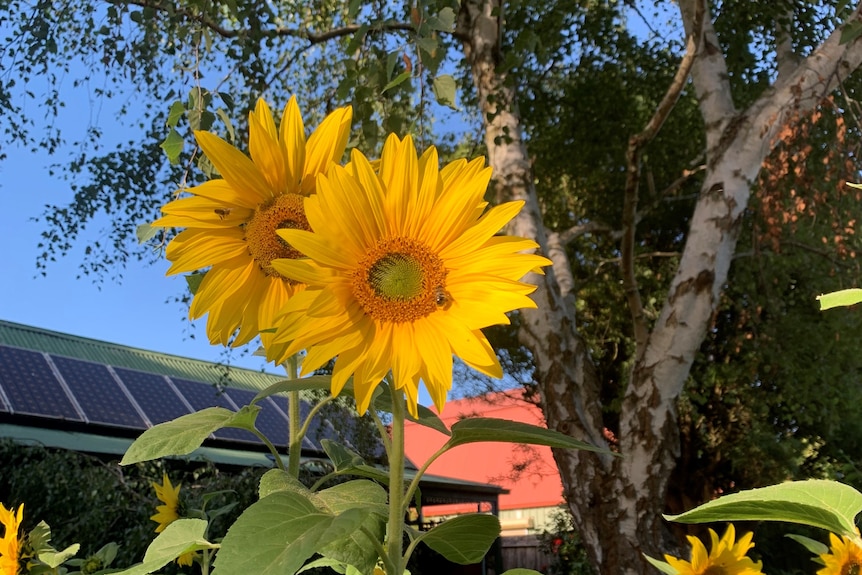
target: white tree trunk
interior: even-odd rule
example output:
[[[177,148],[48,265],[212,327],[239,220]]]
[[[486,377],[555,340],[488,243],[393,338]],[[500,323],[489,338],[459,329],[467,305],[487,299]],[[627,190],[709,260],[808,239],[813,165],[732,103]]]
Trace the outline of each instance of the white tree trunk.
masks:
[[[569,505],[591,558],[602,574],[649,573],[640,553],[659,557],[666,546],[662,544],[662,517],[668,481],[680,448],[676,403],[718,303],[739,235],[738,222],[750,198],[751,186],[774,142],[773,135],[784,125],[809,112],[862,62],[862,42],[839,45],[840,30],[835,31],[819,48],[792,70],[783,72],[775,84],[744,112],[734,108],[725,64],[708,11],[704,15],[699,48],[691,74],[706,128],[707,170],[678,268],[662,309],[633,368],[620,415],[619,458],[572,451],[554,450]],[[533,353],[544,413],[549,427],[597,445],[605,446],[600,399],[600,385],[583,338],[578,334],[570,290],[577,290],[566,253],[545,230],[515,104],[515,89],[497,70],[500,50],[500,0],[463,0],[458,26],[485,120],[485,138],[498,199],[524,199],[527,204],[508,231],[517,235],[534,238],[555,263],[545,276],[535,276],[537,310],[524,310],[520,339]],[[696,0],[680,0],[680,10],[687,33],[692,33]],[[859,19],[859,6],[851,19]]]

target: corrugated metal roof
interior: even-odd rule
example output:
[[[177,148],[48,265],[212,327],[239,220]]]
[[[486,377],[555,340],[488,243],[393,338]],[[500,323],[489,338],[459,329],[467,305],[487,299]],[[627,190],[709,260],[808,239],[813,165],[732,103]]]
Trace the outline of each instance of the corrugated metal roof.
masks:
[[[148,372],[184,378],[197,381],[258,391],[286,377],[237,367],[187,358],[140,349],[6,321],[0,319],[0,343],[11,346],[46,352],[56,355],[80,359]]]

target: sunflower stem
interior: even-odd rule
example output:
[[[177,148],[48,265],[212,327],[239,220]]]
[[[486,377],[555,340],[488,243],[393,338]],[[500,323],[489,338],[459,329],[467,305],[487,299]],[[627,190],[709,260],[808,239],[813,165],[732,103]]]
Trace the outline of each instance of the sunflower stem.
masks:
[[[387,550],[388,560],[386,566],[388,575],[403,575],[404,567],[402,553],[404,518],[403,506],[404,490],[404,445],[405,401],[403,393],[390,384],[389,388],[392,398],[391,448],[389,454],[389,515],[387,533]]]
[[[288,460],[288,473],[293,477],[298,479],[299,474],[302,436],[301,430],[300,399],[299,391],[290,391],[288,394],[288,415],[289,437]],[[298,359],[297,355],[291,355],[287,361],[288,378],[293,379],[298,379]]]

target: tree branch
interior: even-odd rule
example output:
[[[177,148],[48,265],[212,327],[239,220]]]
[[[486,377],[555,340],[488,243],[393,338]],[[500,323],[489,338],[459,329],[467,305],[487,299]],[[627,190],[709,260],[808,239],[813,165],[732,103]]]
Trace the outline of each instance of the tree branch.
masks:
[[[220,24],[208,16],[179,5],[158,0],[108,0],[111,5],[126,6],[132,5],[155,10],[160,12],[177,15],[200,24],[226,39],[235,38],[243,34],[245,30],[228,28]],[[354,34],[362,27],[358,24],[350,24],[322,32],[316,32],[306,29],[297,29],[281,26],[260,31],[264,37],[292,37],[307,40],[311,46]],[[413,32],[416,28],[410,23],[388,22],[370,27],[367,32],[409,31]]]
[[[643,149],[656,135],[676,104],[689,75],[697,51],[700,26],[703,15],[703,5],[699,3],[700,9],[695,16],[695,26],[688,38],[685,52],[675,75],[662,100],[644,130],[630,138],[626,154],[627,172],[622,220],[623,234],[621,245],[621,269],[625,293],[632,318],[636,345],[636,357],[640,357],[647,343],[649,332],[635,275],[634,258],[635,235],[637,219],[638,190],[641,171],[641,160]]]

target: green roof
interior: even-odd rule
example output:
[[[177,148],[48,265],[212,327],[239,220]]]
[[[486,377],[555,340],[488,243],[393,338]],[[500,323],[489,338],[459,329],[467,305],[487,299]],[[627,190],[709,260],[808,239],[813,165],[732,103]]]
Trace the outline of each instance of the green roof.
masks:
[[[284,379],[284,376],[199,360],[145,350],[11,322],[0,320],[0,344],[121,367],[208,383],[257,391]]]

